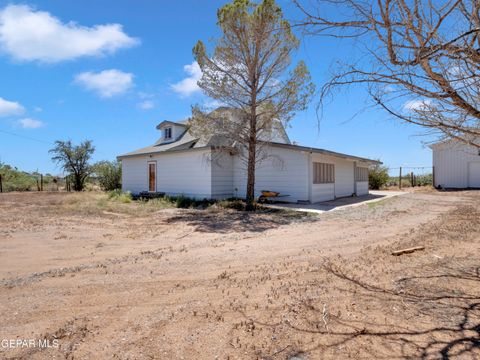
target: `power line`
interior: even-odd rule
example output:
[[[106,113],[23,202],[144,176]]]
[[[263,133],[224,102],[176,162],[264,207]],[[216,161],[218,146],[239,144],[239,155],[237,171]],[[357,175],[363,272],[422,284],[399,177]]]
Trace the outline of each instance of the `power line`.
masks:
[[[34,138],[27,136],[22,135],[11,132],[9,132],[4,130],[0,130],[1,133],[7,134],[9,135],[18,137],[26,139],[33,141],[34,141],[51,145],[54,143],[52,142],[51,142],[39,139]]]
[[[55,143],[50,141],[43,140],[27,136],[18,134],[16,133],[3,130],[0,130],[0,133],[9,134],[7,135],[15,136],[21,138],[27,139],[33,141],[50,145],[55,145]],[[105,156],[105,154],[101,152],[96,151],[96,154],[101,156]]]

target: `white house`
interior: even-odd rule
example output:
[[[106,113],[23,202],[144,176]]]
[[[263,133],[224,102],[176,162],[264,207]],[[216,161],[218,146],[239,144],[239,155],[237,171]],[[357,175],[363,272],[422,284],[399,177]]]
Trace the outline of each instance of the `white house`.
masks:
[[[450,140],[432,144],[431,147],[433,156],[434,186],[445,188],[480,188],[480,149],[454,140]]]
[[[244,164],[234,147],[220,150],[213,138],[207,144],[196,138],[190,133],[186,122],[163,121],[157,127],[162,136],[153,145],[118,156],[122,164],[122,190],[137,193],[146,191],[165,193],[169,195],[183,195],[189,197],[215,199],[245,196],[247,175]],[[282,197],[282,201],[314,203],[342,197],[368,195],[368,167],[378,161],[316,148],[292,145],[282,125],[277,127],[267,148],[269,156],[256,167],[256,196],[260,195],[261,190],[275,191],[288,196]]]

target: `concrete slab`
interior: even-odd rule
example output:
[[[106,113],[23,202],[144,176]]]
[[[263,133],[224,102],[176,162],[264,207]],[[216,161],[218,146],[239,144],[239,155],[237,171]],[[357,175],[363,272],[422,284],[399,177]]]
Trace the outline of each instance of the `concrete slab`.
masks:
[[[351,197],[341,198],[329,201],[312,204],[281,203],[267,204],[263,205],[267,207],[281,209],[288,209],[296,211],[319,213],[344,209],[374,202],[377,202],[389,198],[406,194],[408,192],[392,191],[376,191],[372,190],[368,195],[356,197]]]

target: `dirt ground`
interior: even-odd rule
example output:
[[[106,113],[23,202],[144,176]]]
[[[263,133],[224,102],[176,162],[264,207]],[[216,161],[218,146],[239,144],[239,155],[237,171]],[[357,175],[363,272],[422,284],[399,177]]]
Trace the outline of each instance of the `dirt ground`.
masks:
[[[101,194],[15,193],[0,195],[0,339],[38,339],[57,340],[60,347],[0,347],[0,358],[11,359],[352,359],[480,359],[480,191],[442,192],[429,191],[412,193],[371,204],[314,216],[301,216],[289,214],[253,214],[224,210],[149,209],[135,203],[114,205]],[[417,245],[425,246],[425,250],[393,257],[391,251]]]

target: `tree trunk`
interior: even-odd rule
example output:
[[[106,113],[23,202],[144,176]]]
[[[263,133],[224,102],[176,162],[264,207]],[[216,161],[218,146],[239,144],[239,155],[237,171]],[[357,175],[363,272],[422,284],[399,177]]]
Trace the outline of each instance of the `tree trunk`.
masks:
[[[251,211],[255,210],[255,180],[256,146],[256,114],[252,113],[250,120],[250,133],[248,147],[248,154],[247,177],[247,181],[246,204],[246,210]]]
[[[83,184],[82,179],[80,175],[75,174],[75,186],[74,190],[77,191],[82,191],[83,189]]]

